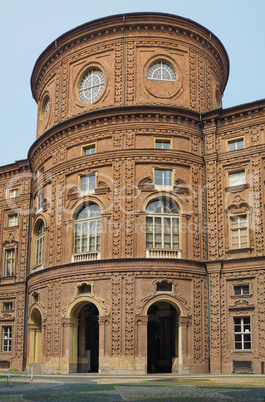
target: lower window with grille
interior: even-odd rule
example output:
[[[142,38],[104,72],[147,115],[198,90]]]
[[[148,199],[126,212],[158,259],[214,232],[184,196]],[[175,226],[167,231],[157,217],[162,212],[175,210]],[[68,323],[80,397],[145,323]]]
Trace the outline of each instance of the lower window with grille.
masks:
[[[253,373],[253,362],[251,361],[233,361],[233,373],[238,374],[249,374]]]

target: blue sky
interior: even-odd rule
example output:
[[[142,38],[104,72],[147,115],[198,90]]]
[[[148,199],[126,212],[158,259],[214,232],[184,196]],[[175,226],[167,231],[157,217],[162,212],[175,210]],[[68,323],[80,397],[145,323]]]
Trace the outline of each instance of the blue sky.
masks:
[[[25,159],[29,148],[36,138],[37,108],[35,102],[32,98],[30,86],[30,78],[35,61],[43,50],[58,37],[65,32],[88,21],[110,15],[131,12],[152,11],[169,13],[192,19],[212,31],[221,41],[227,50],[230,61],[230,75],[223,99],[224,108],[265,98],[265,76],[264,72],[265,58],[265,0],[259,0],[197,0],[169,0],[165,1],[151,0],[135,0],[131,1],[109,0],[47,0],[43,1],[33,0],[7,0],[1,2],[0,17],[1,51],[0,75],[1,97],[1,130],[0,165],[5,165],[21,159]]]

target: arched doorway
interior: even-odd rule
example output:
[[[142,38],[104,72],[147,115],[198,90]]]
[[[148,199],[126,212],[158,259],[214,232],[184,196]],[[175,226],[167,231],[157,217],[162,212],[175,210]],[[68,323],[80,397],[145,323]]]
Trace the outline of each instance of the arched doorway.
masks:
[[[78,346],[77,351],[78,355],[77,364],[77,372],[98,372],[99,364],[99,311],[95,305],[91,303],[87,303],[81,307],[78,316]]]
[[[29,324],[29,361],[28,363],[36,365],[36,369],[38,370],[37,364],[38,366],[41,362],[42,350],[42,318],[40,311],[36,308],[34,308],[31,313]]]
[[[147,335],[148,339],[147,346],[147,373],[172,373],[172,366],[178,357],[178,314],[175,308],[169,303],[162,301],[154,303],[150,306],[147,313],[148,315],[148,320]]]

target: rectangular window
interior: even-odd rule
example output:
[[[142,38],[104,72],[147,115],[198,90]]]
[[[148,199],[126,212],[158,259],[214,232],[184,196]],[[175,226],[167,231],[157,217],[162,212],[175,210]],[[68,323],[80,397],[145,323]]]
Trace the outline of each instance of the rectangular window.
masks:
[[[15,249],[7,249],[5,252],[5,276],[10,276],[14,275],[15,253]]]
[[[146,248],[171,249],[175,249],[173,250],[179,249],[179,218],[166,217],[152,216],[147,216],[146,221]]]
[[[44,173],[44,167],[41,167],[38,171],[38,175],[39,177],[43,175]]]
[[[233,186],[245,184],[246,182],[246,175],[245,170],[243,170],[238,172],[232,173],[229,174],[229,186]]]
[[[42,211],[44,202],[44,191],[42,191],[37,197],[37,212],[38,212]]]
[[[235,349],[238,350],[250,350],[251,348],[251,332],[250,317],[234,317],[234,335]]]
[[[96,150],[95,144],[92,144],[92,145],[84,147],[83,150],[83,155],[88,155],[93,154],[97,151]]]
[[[12,311],[13,309],[13,303],[11,302],[7,302],[3,303],[3,310],[6,311]]]
[[[170,149],[170,141],[168,140],[160,140],[156,139],[155,142],[155,148],[160,149]]]
[[[248,295],[249,293],[249,285],[244,285],[242,286],[234,286],[234,294],[237,295]]]
[[[247,215],[242,215],[238,216],[234,216],[230,217],[231,242],[231,248],[233,249],[237,249],[244,248],[248,247],[248,236],[247,219]]]
[[[241,138],[239,139],[228,141],[228,150],[231,151],[241,149],[245,148],[244,147],[244,140],[245,139]]]
[[[165,170],[155,169],[155,186],[156,186],[160,188],[168,188],[172,187],[172,171],[170,170]]]
[[[87,194],[93,192],[95,189],[95,173],[94,173],[84,176],[81,177],[81,193],[83,194]]]
[[[2,334],[3,338],[2,339],[2,352],[11,352],[11,348],[12,334],[12,327],[10,326],[4,326],[2,330],[3,331]]]
[[[16,189],[13,189],[9,190],[9,197],[12,198],[18,197],[19,192],[17,187]]]
[[[17,226],[18,222],[18,218],[17,214],[12,214],[14,215],[9,215],[8,218],[8,225],[9,227],[16,226]]]

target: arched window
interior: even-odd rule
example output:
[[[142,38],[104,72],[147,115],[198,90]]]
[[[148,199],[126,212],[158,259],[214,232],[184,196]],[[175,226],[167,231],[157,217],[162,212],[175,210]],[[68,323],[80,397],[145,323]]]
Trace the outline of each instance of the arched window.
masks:
[[[100,251],[101,237],[101,212],[100,207],[96,204],[92,203],[88,204],[81,209],[76,216],[75,225],[74,250],[74,254],[93,252]]]
[[[146,209],[146,248],[151,249],[168,249],[175,250],[179,249],[179,209],[175,201],[169,198],[156,199],[156,200],[149,203]]]
[[[175,72],[173,68],[168,64],[162,61],[158,61],[160,62],[156,62],[150,66],[147,72],[147,77],[148,79],[164,81],[176,81],[177,77]]]
[[[36,241],[36,264],[41,264],[43,261],[43,255],[44,237],[44,222],[42,221],[40,221],[36,231],[37,236]]]

